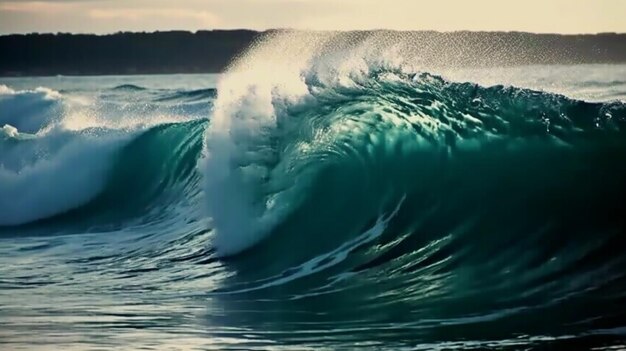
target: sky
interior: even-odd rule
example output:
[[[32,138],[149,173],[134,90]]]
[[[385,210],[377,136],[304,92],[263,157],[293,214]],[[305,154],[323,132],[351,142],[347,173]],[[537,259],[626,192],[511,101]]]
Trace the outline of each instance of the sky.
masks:
[[[126,31],[186,30],[247,28],[261,30],[272,28],[288,28],[326,30],[377,29],[452,31],[456,30],[521,31],[544,33],[568,33],[626,32],[626,0],[402,0],[160,0],[0,0],[0,34],[41,32],[106,33]]]

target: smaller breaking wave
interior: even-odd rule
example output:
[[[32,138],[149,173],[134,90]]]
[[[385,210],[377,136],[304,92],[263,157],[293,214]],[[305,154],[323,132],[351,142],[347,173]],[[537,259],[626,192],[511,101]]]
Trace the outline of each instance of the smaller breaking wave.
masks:
[[[121,91],[143,91],[148,89],[146,88],[138,85],[130,84],[123,84],[114,87],[110,89],[112,90]]]
[[[186,90],[182,91],[168,92],[163,94],[156,99],[156,101],[168,102],[169,101],[193,102],[200,101],[205,101],[216,98],[217,94],[217,90],[212,88],[206,89]]]
[[[55,217],[82,207],[96,200],[104,203],[101,197],[108,187],[114,187],[107,196],[116,191],[130,193],[131,188],[112,186],[110,182],[128,183],[132,177],[128,170],[135,169],[138,174],[143,172],[135,165],[143,165],[143,170],[150,169],[156,177],[162,175],[161,157],[171,145],[164,145],[154,140],[166,141],[176,128],[165,128],[164,133],[158,133],[156,127],[174,122],[182,122],[195,119],[180,108],[206,111],[206,106],[183,106],[155,105],[147,107],[141,104],[114,104],[94,98],[70,97],[48,88],[39,88],[32,90],[14,90],[6,86],[0,86],[0,191],[0,226],[18,226]],[[152,135],[156,133],[162,137],[149,138],[143,145],[152,145],[155,149],[140,147],[142,153],[133,153],[137,146],[124,149],[135,140],[146,140],[145,134]],[[123,85],[115,88],[120,90],[141,88],[133,85]],[[186,139],[184,130],[176,134],[182,141]],[[157,177],[155,186],[161,186],[164,179]],[[108,201],[109,208],[116,208],[116,204]],[[175,160],[182,155],[170,154]],[[145,178],[143,185],[152,184]],[[174,169],[178,168],[172,163],[168,163]],[[190,161],[195,166],[195,157]],[[152,166],[147,167],[148,160]]]
[[[60,120],[65,109],[63,97],[59,92],[48,88],[40,87],[33,90],[14,90],[4,85],[0,85],[0,125],[11,125],[23,132],[30,133],[35,133],[55,122]]]
[[[106,179],[112,157],[115,151],[128,140],[129,136],[105,130],[88,130],[78,132],[68,131],[60,131],[22,140],[0,140],[3,151],[0,156],[0,226],[17,225],[48,217],[68,210],[85,203],[100,191]],[[9,130],[13,137],[20,135],[17,129],[4,127]]]

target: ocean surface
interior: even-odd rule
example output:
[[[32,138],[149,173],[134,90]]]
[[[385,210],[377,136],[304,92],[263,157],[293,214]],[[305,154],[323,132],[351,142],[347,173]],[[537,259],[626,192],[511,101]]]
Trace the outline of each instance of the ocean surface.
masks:
[[[194,75],[0,78],[0,350],[149,350],[524,349],[542,348],[575,349],[626,348],[626,65],[529,66],[473,69],[427,68],[403,60],[402,53],[364,46],[329,51],[327,41],[298,46],[284,38],[255,45],[222,75]]]

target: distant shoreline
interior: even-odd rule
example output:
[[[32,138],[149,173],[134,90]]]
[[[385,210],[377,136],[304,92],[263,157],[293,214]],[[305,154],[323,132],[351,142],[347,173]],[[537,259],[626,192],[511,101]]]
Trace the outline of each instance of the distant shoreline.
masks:
[[[52,78],[56,77],[61,78],[72,78],[95,77],[113,77],[118,76],[122,77],[131,76],[147,76],[170,75],[219,75],[225,73],[225,71],[220,72],[178,72],[156,73],[130,73],[96,74],[57,74],[25,75],[4,75],[0,74],[0,78]]]
[[[120,33],[103,35],[85,34],[17,34],[0,36],[0,77],[50,76],[88,76],[222,73],[233,59],[257,39],[276,30],[260,32],[251,30],[216,30],[194,32],[178,31],[143,33]],[[445,32],[423,31],[406,32],[392,31],[356,31],[344,33],[360,38],[387,33],[415,44],[416,50],[422,50],[435,65],[438,57],[445,57],[450,65],[466,67],[572,64],[617,64],[626,63],[626,33],[573,34],[538,34],[519,32]]]

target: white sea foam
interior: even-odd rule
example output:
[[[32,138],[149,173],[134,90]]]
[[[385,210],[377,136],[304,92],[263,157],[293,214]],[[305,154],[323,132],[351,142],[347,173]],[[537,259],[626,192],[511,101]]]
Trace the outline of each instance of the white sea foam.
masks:
[[[303,98],[309,91],[300,74],[301,62],[294,61],[277,63],[271,60],[273,52],[261,50],[251,67],[246,59],[233,68],[218,84],[218,96],[210,126],[207,130],[206,143],[201,168],[205,176],[205,190],[209,214],[216,231],[214,245],[221,254],[230,255],[241,251],[260,241],[279,219],[281,212],[272,207],[273,202],[267,188],[269,178],[278,156],[270,143],[280,117],[289,103]],[[290,47],[275,48],[287,56],[285,50],[310,49],[303,43],[297,48]]]
[[[0,130],[6,137],[13,138],[17,137],[19,134],[18,129],[10,125],[6,124]]]

